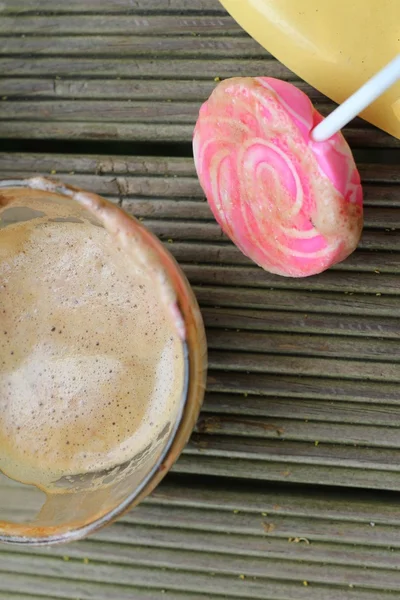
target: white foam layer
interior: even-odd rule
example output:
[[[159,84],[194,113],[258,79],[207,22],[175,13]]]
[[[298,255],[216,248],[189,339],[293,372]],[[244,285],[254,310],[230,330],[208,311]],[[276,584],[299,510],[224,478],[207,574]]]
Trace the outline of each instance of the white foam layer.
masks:
[[[55,222],[50,219],[59,215],[59,208],[36,202],[28,208],[45,212],[46,216],[8,225],[0,232],[0,468],[10,477],[48,489],[60,477],[100,470],[125,462],[148,446],[176,416],[183,389],[184,369],[183,346],[145,272],[114,245],[105,229],[95,226],[83,217],[77,222]]]

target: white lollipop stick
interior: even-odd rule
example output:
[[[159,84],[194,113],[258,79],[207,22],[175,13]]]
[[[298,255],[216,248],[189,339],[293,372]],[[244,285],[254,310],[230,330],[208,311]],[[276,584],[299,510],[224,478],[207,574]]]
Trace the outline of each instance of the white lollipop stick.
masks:
[[[331,137],[381,95],[400,78],[400,54],[399,54],[352,95],[339,106],[327,117],[314,128],[311,133],[311,137],[314,141],[319,142],[325,141]]]

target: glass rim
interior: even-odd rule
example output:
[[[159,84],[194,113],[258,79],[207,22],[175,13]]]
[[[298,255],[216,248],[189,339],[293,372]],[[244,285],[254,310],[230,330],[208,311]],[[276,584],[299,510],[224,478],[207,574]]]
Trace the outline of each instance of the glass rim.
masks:
[[[18,534],[5,534],[0,532],[0,543],[19,545],[31,545],[36,546],[65,543],[75,541],[83,538],[106,525],[111,523],[129,509],[161,468],[172,446],[183,420],[184,411],[188,398],[190,375],[189,347],[186,338],[180,339],[184,354],[184,376],[183,387],[178,409],[178,413],[170,432],[167,442],[155,463],[140,483],[125,499],[112,509],[92,521],[76,528],[43,536],[29,535],[29,529],[37,530],[37,527],[15,523],[16,529],[23,527],[28,532],[24,535]],[[173,283],[173,279],[170,275],[170,269],[175,266],[180,279],[185,283],[185,279],[178,264],[159,239],[138,220],[124,211],[122,207],[113,204],[98,194],[91,192],[86,192],[81,188],[40,176],[31,178],[10,180],[0,180],[0,189],[24,188],[56,194],[72,199],[75,193],[85,193],[111,205],[116,209],[121,212],[139,228],[149,234],[158,255],[164,254],[173,259],[171,265],[163,265],[169,281],[176,293],[176,306],[184,323],[184,316],[181,310],[179,294]],[[11,527],[13,522],[8,521]],[[89,212],[87,208],[83,208]]]

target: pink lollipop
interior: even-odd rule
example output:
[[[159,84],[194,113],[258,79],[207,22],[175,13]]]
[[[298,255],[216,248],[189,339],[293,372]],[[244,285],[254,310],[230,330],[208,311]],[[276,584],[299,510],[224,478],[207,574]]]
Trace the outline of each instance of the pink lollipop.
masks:
[[[336,133],[325,142],[312,141],[311,132],[322,119],[306,95],[290,84],[271,77],[228,79],[218,85],[207,102],[202,106],[194,134],[194,157],[199,178],[212,210],[222,229],[247,256],[268,271],[285,276],[302,277],[315,274],[344,259],[356,248],[362,231],[362,191],[359,174],[350,150],[341,133]]]

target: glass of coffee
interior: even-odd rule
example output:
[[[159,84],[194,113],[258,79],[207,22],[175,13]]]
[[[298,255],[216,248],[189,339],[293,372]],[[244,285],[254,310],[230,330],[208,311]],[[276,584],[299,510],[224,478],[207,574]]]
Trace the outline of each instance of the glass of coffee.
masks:
[[[173,465],[190,436],[203,400],[206,369],[206,341],[199,308],[185,276],[162,244],[140,223],[111,202],[91,193],[39,177],[32,179],[0,182],[0,541],[19,543],[56,543],[80,538],[108,523],[149,494]]]

